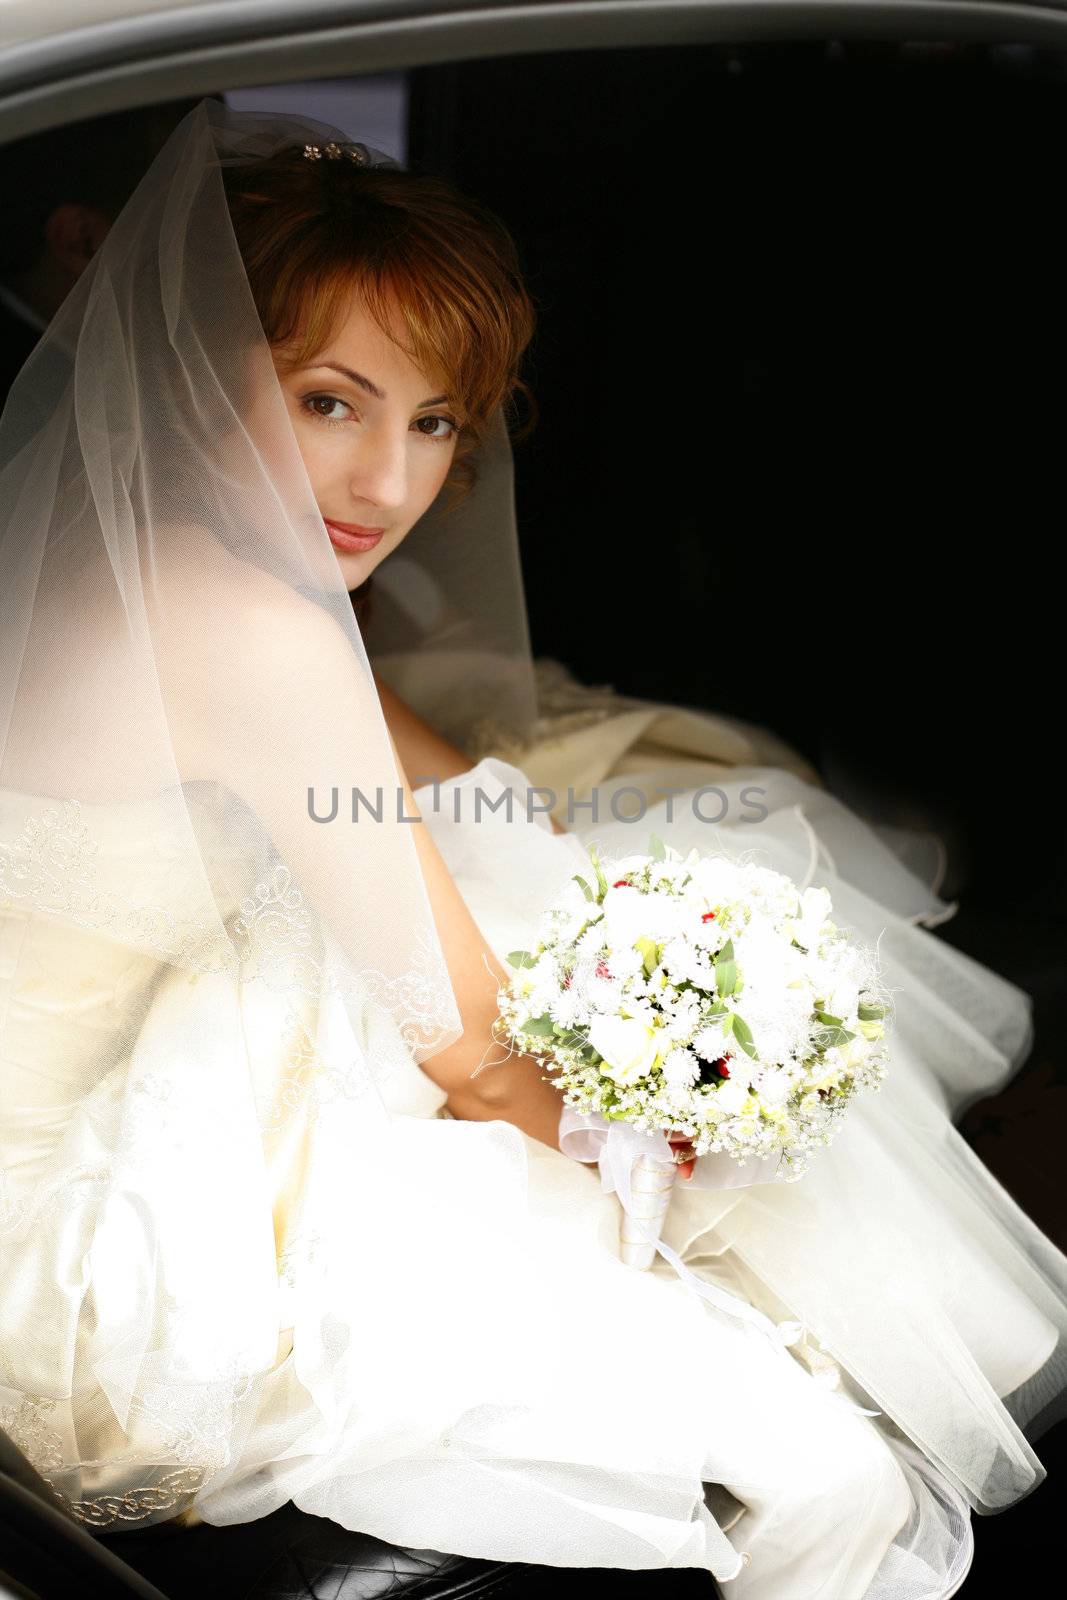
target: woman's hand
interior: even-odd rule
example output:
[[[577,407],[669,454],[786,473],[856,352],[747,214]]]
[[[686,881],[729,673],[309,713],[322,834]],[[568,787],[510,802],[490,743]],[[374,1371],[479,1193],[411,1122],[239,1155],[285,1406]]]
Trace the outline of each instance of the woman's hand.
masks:
[[[685,1149],[693,1152],[690,1159],[678,1164],[678,1173],[680,1177],[687,1179],[691,1178],[694,1168],[696,1157],[692,1144],[692,1137],[677,1130],[671,1130],[666,1134],[672,1150]]]
[[[692,1149],[691,1136],[675,1130],[669,1130],[667,1134],[669,1144],[673,1150],[683,1148]],[[686,1179],[691,1178],[696,1158],[695,1153],[691,1159],[678,1164],[678,1175]],[[580,1163],[594,1169],[598,1165],[598,1161],[594,1160]]]

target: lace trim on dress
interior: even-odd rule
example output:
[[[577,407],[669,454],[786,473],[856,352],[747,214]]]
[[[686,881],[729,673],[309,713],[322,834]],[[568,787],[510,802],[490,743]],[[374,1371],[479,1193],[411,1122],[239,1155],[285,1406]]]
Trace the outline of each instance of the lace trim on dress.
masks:
[[[178,1507],[181,1501],[189,1501],[206,1480],[204,1470],[194,1467],[183,1467],[167,1473],[155,1484],[140,1486],[122,1494],[72,1500],[53,1487],[53,1491],[73,1517],[84,1525],[98,1529],[108,1528],[117,1522],[140,1522],[158,1512]]]
[[[53,1479],[61,1473],[77,1470],[63,1464],[62,1440],[49,1424],[58,1404],[56,1400],[37,1395],[24,1395],[17,1406],[0,1407],[0,1426],[49,1486],[58,1503],[78,1522],[94,1528],[105,1528],[118,1521],[140,1521],[158,1511],[171,1509],[195,1494],[205,1480],[206,1472],[202,1466],[185,1465],[166,1471],[156,1483],[137,1487],[118,1495],[73,1499],[57,1488]]]
[[[79,800],[71,799],[31,815],[14,845],[0,844],[0,902],[26,901],[32,909],[57,914],[87,929],[101,931],[151,949],[198,974],[227,973],[260,978],[274,987],[317,997],[326,985],[388,1009],[417,1061],[426,1058],[454,1029],[454,1006],[447,968],[435,955],[426,928],[420,934],[414,967],[392,978],[375,968],[339,976],[343,956],[324,962],[319,919],[310,911],[287,866],[279,859],[245,899],[232,933],[245,944],[239,953],[225,935],[214,910],[183,918],[165,902],[181,899],[182,885],[170,880],[160,903],[134,903],[96,882],[99,845],[85,820]],[[187,893],[189,873],[181,874]]]
[[[242,902],[241,915],[234,924],[234,934],[244,941],[242,975],[260,979],[273,988],[296,991],[314,997],[325,991],[349,995],[359,1003],[374,1002],[390,1013],[403,1040],[418,1061],[431,1054],[453,1030],[454,1004],[447,966],[435,956],[427,928],[419,930],[414,966],[391,978],[378,969],[364,968],[355,973],[336,946],[332,959],[324,959],[321,922],[308,907],[287,866],[279,860],[268,877]]]
[[[182,918],[168,905],[190,895],[189,878],[172,855],[172,875],[163,903],[136,904],[97,882],[97,856],[100,846],[84,819],[80,801],[69,799],[30,816],[14,844],[0,844],[0,895],[5,902],[26,901],[33,910],[55,914],[90,930],[103,931],[201,971],[223,970],[233,962],[225,942],[220,943],[218,919],[202,914]],[[155,863],[168,858],[162,849]]]

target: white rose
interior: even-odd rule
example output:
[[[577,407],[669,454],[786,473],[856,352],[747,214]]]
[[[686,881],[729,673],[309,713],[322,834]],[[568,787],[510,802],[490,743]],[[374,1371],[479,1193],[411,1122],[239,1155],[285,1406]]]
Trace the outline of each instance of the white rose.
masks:
[[[605,1061],[604,1074],[621,1086],[629,1087],[648,1074],[658,1052],[657,1033],[640,1020],[614,1016],[594,1018],[588,1030],[588,1040]]]
[[[642,854],[636,853],[613,860],[609,858],[602,861],[602,867],[609,882],[613,882],[647,866],[647,857]]]
[[[831,897],[826,887],[808,887],[801,895],[801,916],[804,921],[820,924],[829,919],[832,908]]]
[[[610,887],[602,903],[603,923],[610,943],[631,947],[640,936],[653,937],[650,912],[651,900],[636,889],[627,887]]]
[[[737,1114],[748,1097],[750,1091],[748,1083],[742,1080],[731,1078],[719,1083],[714,1099],[721,1112]]]

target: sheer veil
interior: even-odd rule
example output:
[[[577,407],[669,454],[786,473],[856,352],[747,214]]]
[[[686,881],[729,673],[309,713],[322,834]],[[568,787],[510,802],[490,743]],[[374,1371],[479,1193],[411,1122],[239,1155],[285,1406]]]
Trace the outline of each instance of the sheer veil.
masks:
[[[3,589],[0,599],[0,790],[38,799],[64,827],[78,829],[84,806],[154,804],[159,848],[197,891],[189,928],[160,930],[133,906],[121,928],[167,959],[227,967],[237,951],[214,908],[209,864],[182,786],[199,777],[183,763],[178,706],[196,650],[193,617],[233,617],[232,642],[271,659],[274,634],[292,624],[325,645],[343,680],[309,677],[285,685],[284,702],[249,707],[243,748],[216,778],[245,804],[233,807],[229,849],[256,858],[266,879],[277,848],[298,877],[305,873],[346,966],[374,983],[420,1059],[458,1037],[458,1019],[411,839],[411,826],[396,822],[397,775],[370,665],[458,739],[484,714],[524,727],[533,718],[533,681],[515,532],[510,445],[501,415],[479,455],[476,489],[458,508],[431,507],[390,565],[380,567],[368,643],[360,632],[296,445],[228,217],[221,168],[267,155],[284,144],[344,140],[340,131],[304,117],[236,111],[207,99],[176,128],[9,392],[0,435]],[[385,815],[376,826],[324,825],[308,817],[311,787],[318,811],[333,790],[386,796]],[[105,928],[120,910],[86,889],[75,909],[85,923]],[[9,862],[9,888],[34,907],[49,884]],[[300,750],[299,770],[279,771],[278,747]],[[258,824],[274,818],[285,839],[267,840]],[[396,164],[364,145],[371,163]]]
[[[249,1253],[238,1216],[258,1230],[256,1197],[232,1192],[240,1151],[266,1164],[313,1100],[362,1109],[349,1130],[374,1172],[388,1127],[391,1077],[456,1041],[462,1030],[364,640],[300,456],[227,209],[222,170],[292,144],[346,142],[342,131],[303,117],[235,111],[205,99],[177,125],[16,380],[0,421],[0,908],[4,913],[0,1230],[0,1411],[10,1424],[25,1405],[47,1407],[48,1462],[72,1505],[98,1505],[106,1452],[153,1464],[148,1491],[178,1462],[186,1490],[220,1467],[241,1413],[256,1405],[257,1374],[271,1367],[279,1323],[272,1241]],[[448,512],[434,504],[382,579],[374,650],[384,675],[457,738],[482,714],[504,715],[520,728],[533,716],[533,690],[515,531],[510,447],[499,411],[470,497]],[[180,1307],[196,1241],[215,1240],[209,1267],[217,1298],[206,1321],[190,1302],[181,1351],[152,1344],[153,1284],[168,1262],[167,1292]],[[63,1067],[45,1071],[47,1019],[32,996],[51,980],[83,984],[82,1049],[56,1053]],[[291,1053],[286,1081],[263,1102],[242,996],[253,989]],[[59,923],[97,937],[86,971],[50,971],[46,936]],[[195,718],[227,717],[216,766],[201,770]],[[94,1264],[85,1281],[41,1282],[49,1240],[55,1258]],[[145,1028],[171,1005],[173,1018],[148,1054]],[[183,1070],[159,1075],[160,1052]],[[351,820],[352,792],[371,802]],[[329,1073],[316,1072],[330,1032]],[[364,145],[364,160],[396,164]]]

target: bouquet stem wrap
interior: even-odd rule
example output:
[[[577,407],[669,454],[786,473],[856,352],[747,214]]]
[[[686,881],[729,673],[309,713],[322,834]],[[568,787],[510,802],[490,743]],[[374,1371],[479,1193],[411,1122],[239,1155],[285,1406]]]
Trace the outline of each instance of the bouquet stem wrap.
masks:
[[[603,1191],[617,1193],[624,1215],[620,1231],[621,1259],[640,1268],[648,1268],[658,1252],[667,1260],[681,1280],[706,1302],[761,1331],[784,1360],[793,1362],[788,1347],[801,1338],[804,1326],[794,1321],[774,1322],[754,1306],[692,1272],[673,1249],[662,1240],[661,1233],[677,1171],[665,1133],[647,1133],[624,1121],[609,1121],[599,1113],[581,1113],[566,1103],[560,1116],[559,1147],[563,1153],[580,1162],[597,1159]],[[699,1172],[703,1180],[697,1187],[733,1187],[771,1181],[778,1162],[777,1156],[752,1161],[750,1174],[728,1157],[720,1165],[712,1161],[702,1174],[701,1163],[709,1158],[699,1157],[691,1181],[696,1183]],[[860,1407],[843,1396],[826,1389],[828,1400],[868,1416],[880,1416],[880,1411]],[[641,1185],[656,1182],[657,1192],[650,1194]],[[664,1184],[663,1171],[669,1162],[670,1170]]]
[[[623,1211],[620,1230],[620,1258],[627,1264],[647,1271],[656,1256],[656,1245],[646,1235],[645,1227],[659,1238],[677,1176],[677,1165],[673,1161],[665,1162],[649,1150],[644,1150],[636,1155],[630,1174],[630,1182],[633,1213]]]

